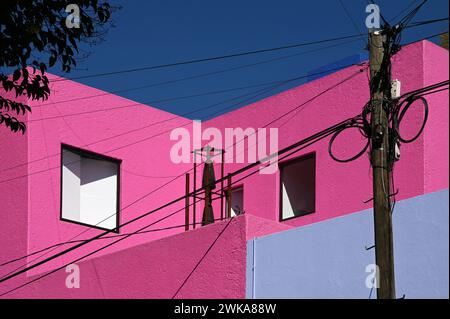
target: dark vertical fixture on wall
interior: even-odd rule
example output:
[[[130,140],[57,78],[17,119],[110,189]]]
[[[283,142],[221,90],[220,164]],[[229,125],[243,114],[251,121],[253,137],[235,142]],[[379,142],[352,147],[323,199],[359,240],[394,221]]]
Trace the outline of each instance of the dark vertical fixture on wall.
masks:
[[[202,221],[202,226],[214,223],[214,216],[212,204],[212,192],[214,188],[215,190],[216,184],[213,162],[211,158],[211,152],[215,151],[210,147],[206,145],[205,149],[206,159],[204,166],[203,172],[202,187],[205,191],[204,198],[204,207]]]
[[[229,174],[228,173],[227,182],[226,198],[227,204],[227,209],[226,218],[231,218],[231,214],[232,196],[232,186],[231,175]]]
[[[190,175],[188,172],[186,175],[186,188],[185,209],[185,231],[188,231],[189,229],[189,222],[190,224],[189,217],[189,211],[190,201],[189,197],[190,189]],[[194,204],[195,202],[195,197],[194,199]],[[195,221],[194,222],[195,224]]]
[[[225,152],[226,151],[222,150],[221,155],[221,187],[220,192],[221,210],[221,220],[225,219],[224,218],[224,199],[225,195],[224,184],[224,170],[225,156]]]
[[[194,197],[193,206],[193,229],[197,228],[196,227],[196,191],[197,173],[197,172],[196,153],[194,150],[193,155],[194,162],[193,179],[193,199]]]
[[[194,230],[196,226],[196,203],[199,199],[204,201],[204,206],[202,218],[202,226],[214,223],[215,219],[212,204],[214,200],[220,199],[220,219],[223,220],[225,213],[225,203],[226,191],[224,187],[224,173],[225,151],[222,149],[214,149],[208,145],[200,149],[196,149],[192,152],[194,161],[193,172],[193,186],[194,188],[190,196],[194,197],[193,208],[193,218],[194,222],[193,226]],[[212,158],[221,154],[221,167],[220,190],[215,191],[217,182],[215,177],[214,164]],[[197,162],[197,155],[199,155],[201,163],[203,157],[205,158],[202,179],[202,186],[200,190],[197,190],[197,167],[199,166]],[[187,198],[189,195],[188,189],[189,187],[187,181],[186,192]],[[188,199],[185,205],[189,205]],[[186,210],[186,214],[188,214],[188,210]]]

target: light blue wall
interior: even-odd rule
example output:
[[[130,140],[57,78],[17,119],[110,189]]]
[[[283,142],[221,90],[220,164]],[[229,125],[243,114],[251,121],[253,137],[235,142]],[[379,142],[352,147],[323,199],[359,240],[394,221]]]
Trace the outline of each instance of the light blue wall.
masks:
[[[247,246],[247,298],[362,298],[377,297],[375,292],[366,287],[366,266],[375,263],[374,250],[364,249],[373,245],[373,218],[372,209],[354,214],[248,241]],[[398,297],[405,295],[406,299],[417,298],[449,298],[449,194],[446,190],[406,200],[397,203],[394,214],[394,250],[397,293]]]

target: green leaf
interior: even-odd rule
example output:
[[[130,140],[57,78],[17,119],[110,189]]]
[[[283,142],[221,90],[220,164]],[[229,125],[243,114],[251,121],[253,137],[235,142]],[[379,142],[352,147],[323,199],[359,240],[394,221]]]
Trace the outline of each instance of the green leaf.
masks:
[[[13,81],[16,81],[20,78],[21,74],[20,70],[18,69],[14,71],[13,76]]]

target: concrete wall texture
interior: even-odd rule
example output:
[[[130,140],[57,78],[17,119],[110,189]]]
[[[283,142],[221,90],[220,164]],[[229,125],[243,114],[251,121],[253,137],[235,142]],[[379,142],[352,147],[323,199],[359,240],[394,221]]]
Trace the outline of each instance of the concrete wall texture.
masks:
[[[365,298],[376,298],[376,291],[371,291],[366,285],[366,279],[370,274],[365,272],[367,265],[375,264],[374,249],[365,250],[373,245],[373,210],[361,212],[251,240],[247,244],[246,298]],[[397,297],[416,298],[449,298],[449,190],[443,190],[438,192],[420,196],[398,202],[394,212],[394,247]]]

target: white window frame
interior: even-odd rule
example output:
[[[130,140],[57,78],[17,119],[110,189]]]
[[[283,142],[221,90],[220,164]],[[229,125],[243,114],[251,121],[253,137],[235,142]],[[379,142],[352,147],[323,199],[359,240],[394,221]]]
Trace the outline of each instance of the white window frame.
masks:
[[[65,144],[61,144],[60,198],[60,220],[66,222],[119,233],[120,217],[120,172],[121,160],[96,153]],[[115,173],[108,177],[108,187],[113,188],[115,195],[115,203],[113,202],[111,206],[107,208],[109,212],[102,212],[99,221],[89,221],[93,216],[88,216],[83,219],[81,209],[83,202],[83,198],[89,201],[89,188],[82,193],[83,184],[77,186],[77,182],[81,183],[83,164],[88,165],[91,161],[93,165],[97,161],[102,161],[99,164],[107,168],[112,165],[116,166]],[[79,212],[70,212],[67,207],[78,207]],[[91,200],[95,203],[105,199],[101,198],[102,197]],[[74,168],[79,170],[78,175],[73,173]],[[69,182],[71,177],[75,179],[73,183]],[[71,164],[75,166],[71,169],[67,168]],[[115,218],[110,216],[114,215],[113,209],[115,209]],[[87,212],[93,208],[87,207]],[[90,168],[87,165],[84,171]],[[102,179],[104,184],[107,179]],[[89,187],[94,183],[88,183]],[[88,202],[89,206],[94,204]],[[76,181],[77,177],[80,180]]]

